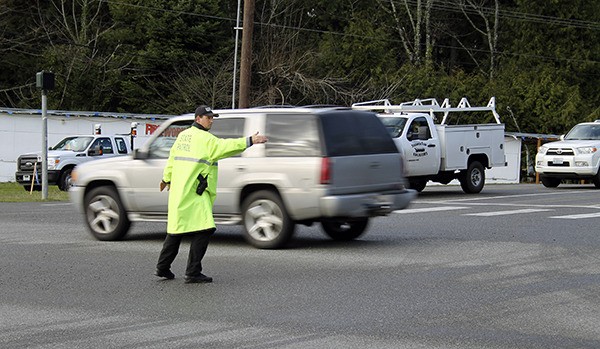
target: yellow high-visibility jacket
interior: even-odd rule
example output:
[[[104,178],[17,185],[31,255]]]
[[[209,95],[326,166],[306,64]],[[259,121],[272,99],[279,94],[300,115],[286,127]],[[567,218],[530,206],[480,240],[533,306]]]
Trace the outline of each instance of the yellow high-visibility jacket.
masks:
[[[218,171],[217,161],[241,153],[252,143],[247,138],[221,139],[200,128],[195,122],[192,127],[180,133],[170,151],[170,155],[163,173],[163,181],[170,184],[168,204],[168,215],[167,234],[179,234],[214,228],[215,226],[212,209],[216,194]],[[199,183],[198,177],[201,173],[207,180],[208,186],[201,196],[196,193],[196,189]]]

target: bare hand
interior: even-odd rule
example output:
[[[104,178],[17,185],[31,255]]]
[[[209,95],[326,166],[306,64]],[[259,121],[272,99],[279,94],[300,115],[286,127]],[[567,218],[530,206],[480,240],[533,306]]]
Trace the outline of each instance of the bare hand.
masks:
[[[169,188],[169,184],[164,182],[165,181],[161,181],[160,184],[160,189],[161,193],[166,187],[168,189]]]
[[[255,144],[266,143],[268,140],[266,136],[260,135],[259,136],[259,132],[257,132],[253,135],[252,136],[252,143]]]

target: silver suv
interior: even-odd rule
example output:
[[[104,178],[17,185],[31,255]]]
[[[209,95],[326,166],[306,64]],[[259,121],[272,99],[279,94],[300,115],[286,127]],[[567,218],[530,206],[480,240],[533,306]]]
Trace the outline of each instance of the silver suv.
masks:
[[[284,246],[291,238],[297,224],[320,223],[325,233],[334,240],[352,240],[364,233],[371,217],[385,215],[408,206],[417,193],[405,187],[401,157],[393,141],[375,113],[339,108],[264,108],[256,109],[219,110],[220,117],[214,120],[211,132],[221,138],[247,136],[258,131],[269,138],[269,143],[253,146],[238,156],[219,161],[218,195],[213,208],[216,224],[243,224],[247,242],[258,248],[276,248]],[[190,114],[172,118],[164,122],[147,142],[131,156],[90,162],[77,167],[73,175],[74,181],[70,193],[71,200],[84,215],[89,230],[98,240],[117,240],[124,236],[134,221],[167,221],[168,191],[160,192],[158,187],[171,147],[179,133],[190,126],[194,117]]]

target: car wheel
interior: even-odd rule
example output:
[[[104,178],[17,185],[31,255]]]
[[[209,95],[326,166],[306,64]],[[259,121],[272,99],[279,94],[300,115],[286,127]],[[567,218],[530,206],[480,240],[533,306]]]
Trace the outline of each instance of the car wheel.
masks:
[[[72,185],[72,175],[71,177],[72,168],[67,168],[61,175],[59,182],[59,189],[63,191],[68,191]]]
[[[345,220],[332,220],[322,221],[321,225],[324,231],[328,236],[334,240],[339,241],[349,241],[357,238],[365,232],[368,225],[369,219],[367,218],[359,218],[361,219]]]
[[[244,201],[242,205],[242,215],[245,232],[244,237],[250,244],[258,248],[265,249],[272,249],[284,246],[291,238],[294,232],[295,227],[295,223],[291,220],[281,199],[277,194],[271,191],[258,191],[248,196]]]
[[[483,165],[477,161],[473,161],[468,167],[459,180],[462,188],[465,193],[473,194],[478,193],[483,189],[485,182],[485,174]]]
[[[561,179],[559,178],[549,177],[545,177],[543,176],[540,178],[543,185],[548,188],[554,188],[558,187],[561,182]]]
[[[410,179],[409,182],[409,188],[412,189],[417,190],[415,191],[419,192],[423,191],[426,186],[427,182],[427,180],[421,179]]]
[[[90,231],[98,240],[109,241],[118,240],[124,237],[131,225],[117,192],[113,187],[103,186],[91,190],[85,197],[84,202],[85,220]]]
[[[600,169],[597,174],[592,178],[592,183],[594,184],[595,188],[600,189]]]

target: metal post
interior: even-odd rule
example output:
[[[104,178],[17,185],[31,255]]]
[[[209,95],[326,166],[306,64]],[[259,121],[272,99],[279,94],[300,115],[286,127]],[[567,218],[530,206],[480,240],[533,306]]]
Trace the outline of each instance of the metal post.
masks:
[[[42,200],[46,200],[48,197],[48,139],[47,132],[48,134],[47,121],[47,92],[55,87],[54,73],[43,71],[36,73],[36,87],[41,89],[42,93],[42,149],[41,154],[42,170],[41,168],[42,176]]]
[[[47,125],[47,92],[44,88],[42,91],[42,200],[46,200],[48,197],[48,138],[47,134],[48,130]]]
[[[236,91],[237,79],[238,45],[239,36],[239,32],[242,28],[239,26],[240,22],[240,12],[241,0],[238,0],[237,8],[237,12],[236,25],[234,28],[235,32],[235,40],[234,57],[233,78],[232,101],[232,109],[235,109]]]

